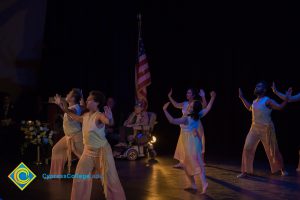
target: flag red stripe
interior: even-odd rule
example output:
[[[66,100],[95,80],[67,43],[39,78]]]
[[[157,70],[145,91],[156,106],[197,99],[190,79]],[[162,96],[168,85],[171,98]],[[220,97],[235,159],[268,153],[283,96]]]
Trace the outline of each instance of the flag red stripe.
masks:
[[[149,82],[147,81],[151,82],[151,78],[149,77],[150,75],[149,73],[149,76],[143,76],[142,78],[138,79],[137,84],[137,86],[139,86],[143,84],[145,82]]]
[[[146,55],[143,48],[145,48],[144,47],[142,43],[140,43],[141,45],[139,49],[138,55],[137,62],[135,67],[136,87],[136,92],[137,98],[144,101],[147,107],[148,104],[147,99],[147,85],[148,87],[151,83],[151,76]],[[140,39],[139,42],[142,42]]]
[[[151,84],[151,80],[145,80],[145,81],[138,85],[137,88],[139,90],[140,90],[145,87],[149,86]]]
[[[141,66],[147,64],[148,64],[147,59],[146,57],[145,59],[141,60],[139,60],[139,66]]]
[[[138,93],[141,95],[146,97],[147,93],[147,90],[146,92],[145,88],[138,90]]]
[[[137,84],[140,84],[146,80],[149,80],[147,79],[151,80],[150,73],[148,73],[138,78]]]
[[[136,72],[140,73],[148,69],[149,68],[148,64],[142,64],[144,65],[141,65],[138,67],[138,71]]]
[[[148,73],[150,74],[149,68],[148,68],[142,72],[139,72],[137,75],[138,79],[139,78],[144,75]]]

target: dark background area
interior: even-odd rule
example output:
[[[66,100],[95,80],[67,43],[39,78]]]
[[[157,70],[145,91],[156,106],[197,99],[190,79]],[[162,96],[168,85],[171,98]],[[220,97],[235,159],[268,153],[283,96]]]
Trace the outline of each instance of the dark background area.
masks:
[[[201,88],[205,89],[209,101],[209,91],[215,90],[217,94],[217,99],[210,113],[202,120],[207,138],[207,156],[230,157],[235,157],[240,159],[245,138],[251,124],[251,113],[246,110],[238,98],[238,87],[242,88],[248,100],[254,99],[253,92],[256,82],[263,79],[269,82],[276,81],[279,90],[284,91],[291,85],[296,93],[300,92],[300,84],[298,72],[300,48],[292,48],[280,47],[281,43],[288,44],[291,39],[289,32],[295,28],[289,28],[287,24],[292,23],[288,16],[279,20],[280,16],[273,13],[266,15],[256,13],[257,20],[252,18],[253,13],[249,11],[243,14],[243,9],[234,13],[217,8],[207,14],[202,11],[206,9],[190,3],[168,1],[160,2],[156,1],[102,2],[90,1],[85,3],[81,2],[50,0],[47,6],[43,54],[38,86],[34,92],[21,98],[21,102],[24,115],[28,116],[33,113],[35,99],[28,98],[28,96],[39,96],[45,101],[56,93],[65,94],[73,87],[82,88],[86,98],[91,89],[102,90],[106,95],[115,97],[121,110],[127,115],[132,109],[134,102],[134,68],[137,52],[137,12],[142,12],[142,34],[149,63],[152,79],[152,83],[148,90],[149,110],[158,114],[158,123],[154,133],[158,138],[157,147],[159,153],[174,153],[179,133],[179,127],[169,124],[163,114],[162,106],[167,100],[168,91],[173,87],[173,98],[179,101],[184,101],[186,90],[190,87]],[[299,127],[300,102],[288,105],[284,111],[273,111],[273,118],[277,132],[278,143],[286,163],[297,164],[300,134]],[[261,145],[257,153],[258,159],[266,159]],[[221,48],[228,46],[235,46],[234,42],[242,42],[244,48]],[[171,108],[172,115],[180,117],[181,111]],[[270,96],[280,102],[270,91]]]

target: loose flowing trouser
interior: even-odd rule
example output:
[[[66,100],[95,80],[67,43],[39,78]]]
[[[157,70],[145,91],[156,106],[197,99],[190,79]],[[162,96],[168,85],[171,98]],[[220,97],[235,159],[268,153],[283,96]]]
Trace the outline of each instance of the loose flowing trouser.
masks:
[[[74,134],[70,136],[65,136],[58,141],[54,146],[52,149],[51,164],[50,170],[50,174],[62,174],[64,169],[65,164],[68,160],[68,173],[70,173],[71,164],[72,156],[72,152],[79,158],[81,157],[83,150],[84,145],[83,144],[82,134]]]
[[[276,138],[275,129],[273,123],[267,124],[268,125],[262,124],[253,123],[247,136],[246,139],[243,150],[242,161],[241,171],[244,172],[249,173],[253,173],[253,164],[255,153],[255,152],[260,141],[261,141],[263,145],[269,161],[271,169],[271,172],[274,173],[284,168],[284,166],[282,156],[279,150]]]
[[[126,199],[124,191],[119,179],[115,165],[114,159],[112,155],[112,151],[110,145],[107,143],[105,146],[98,149],[90,149],[85,146],[84,151],[78,163],[75,174],[85,174],[83,175],[91,174],[94,168],[102,177],[102,183],[104,190],[105,197],[109,200],[124,200]],[[89,200],[91,195],[92,185],[93,178],[85,179],[78,179],[74,178],[72,187],[71,200]]]

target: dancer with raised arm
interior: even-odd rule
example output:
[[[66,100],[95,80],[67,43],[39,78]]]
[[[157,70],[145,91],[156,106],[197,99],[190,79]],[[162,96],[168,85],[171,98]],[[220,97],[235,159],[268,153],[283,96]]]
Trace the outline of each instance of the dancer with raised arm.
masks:
[[[239,87],[239,97],[243,103],[247,110],[252,111],[252,124],[249,132],[246,138],[243,150],[242,158],[241,173],[236,177],[241,178],[247,176],[247,174],[253,174],[253,164],[255,152],[258,144],[262,142],[270,164],[272,173],[280,171],[282,176],[288,175],[284,169],[284,165],[281,153],[280,153],[277,142],[276,137],[274,125],[271,118],[271,114],[272,110],[282,110],[286,106],[289,97],[291,93],[291,89],[287,90],[286,96],[281,104],[266,96],[267,88],[267,84],[264,80],[260,82],[258,82],[255,88],[254,93],[257,97],[252,104],[245,99],[241,89]]]
[[[83,139],[82,135],[81,124],[73,119],[65,113],[63,119],[63,128],[65,136],[58,141],[54,146],[52,150],[50,174],[57,174],[62,175],[66,161],[68,161],[68,173],[70,173],[72,154],[73,153],[79,158],[81,157],[83,150]],[[79,104],[81,97],[81,93],[79,89],[73,88],[67,95],[65,100],[68,105],[68,109],[76,115],[80,116],[82,111]]]
[[[175,101],[172,97],[172,88],[170,91],[168,95],[168,97],[173,106],[182,110],[182,116],[185,116],[187,112],[189,105],[195,100],[197,93],[195,89],[190,88],[189,90],[188,88],[186,95],[187,101],[186,101],[179,103]],[[181,133],[182,129],[181,129],[174,156],[175,159],[179,161],[180,162],[173,166],[175,168],[182,168],[182,160],[184,160],[184,156],[183,147],[181,139],[182,139]],[[207,102],[205,96],[204,90],[201,89],[199,93],[201,100],[202,107],[204,108],[207,106]],[[201,140],[203,143],[204,145],[205,141],[204,134],[203,135],[203,139]],[[181,124],[180,127],[182,128],[186,125]],[[206,150],[203,150],[202,155],[204,158],[204,151]]]
[[[200,118],[206,115],[210,110],[214,101],[216,96],[215,92],[211,92],[211,98],[209,103],[206,108],[201,110],[201,103],[198,101],[191,102],[190,106],[186,109],[186,114],[180,118],[174,118],[168,113],[167,109],[169,102],[164,105],[163,108],[165,114],[169,122],[176,125],[185,125],[181,127],[182,153],[185,155],[182,161],[184,171],[189,184],[186,190],[198,190],[195,181],[195,176],[200,174],[200,178],[202,183],[202,194],[206,193],[206,190],[208,186],[205,175],[205,169],[204,164],[202,158],[202,144],[201,139],[203,135],[203,127],[201,123]]]
[[[275,83],[273,81],[272,89],[275,95],[276,94],[279,98],[283,99],[285,98],[285,94],[282,93],[277,90],[276,87]],[[289,98],[289,102],[296,102],[300,101],[300,93],[299,93],[295,95],[294,95]],[[300,149],[299,152],[299,157],[298,166],[296,170],[296,171],[300,172]]]
[[[111,110],[108,106],[104,106],[105,113],[101,113],[98,109],[102,108],[105,102],[105,97],[101,91],[91,91],[87,99],[86,106],[89,111],[82,116],[75,115],[64,105],[62,103],[58,97],[55,102],[69,115],[74,119],[82,123],[84,150],[76,169],[76,174],[85,174],[83,175],[91,174],[94,169],[101,174],[105,197],[109,200],[122,200],[126,199],[125,194],[118,176],[111,148],[105,137],[105,124],[109,125],[113,125],[113,118]],[[90,199],[92,187],[92,178],[84,179],[74,178],[73,183],[71,197],[72,200],[77,200]]]

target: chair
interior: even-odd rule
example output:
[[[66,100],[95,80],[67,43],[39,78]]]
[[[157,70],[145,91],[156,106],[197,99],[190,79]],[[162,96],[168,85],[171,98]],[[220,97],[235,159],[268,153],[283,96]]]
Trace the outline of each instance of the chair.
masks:
[[[129,160],[135,160],[139,157],[144,157],[145,153],[152,159],[156,156],[156,152],[154,149],[153,144],[155,143],[156,139],[157,138],[154,139],[152,135],[154,128],[157,123],[156,118],[156,114],[152,112],[147,112],[149,119],[149,124],[143,126],[135,127],[134,132],[133,138],[130,142],[128,146],[123,148],[116,148],[115,152],[114,154],[116,158],[126,158]]]

